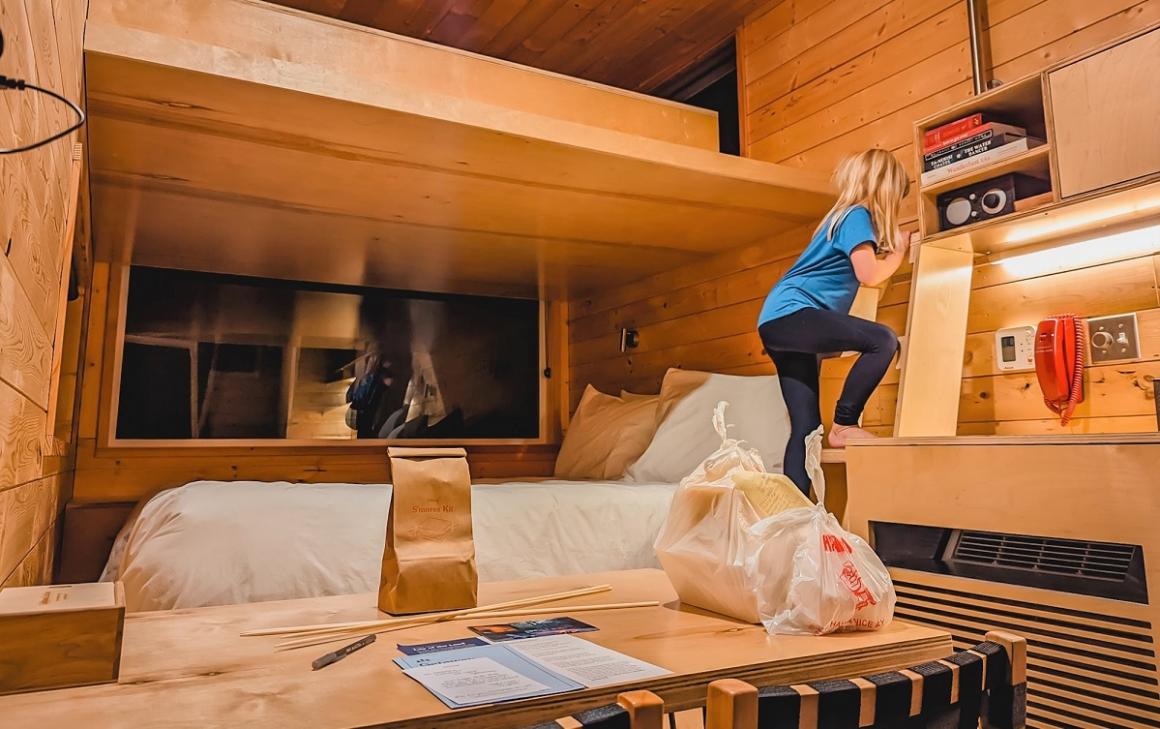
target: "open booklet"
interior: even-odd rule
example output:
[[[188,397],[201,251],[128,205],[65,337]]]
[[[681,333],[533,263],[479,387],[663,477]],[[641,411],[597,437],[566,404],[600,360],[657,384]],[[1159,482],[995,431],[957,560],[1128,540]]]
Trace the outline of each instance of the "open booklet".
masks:
[[[395,659],[406,675],[416,680],[452,709],[556,694],[581,689],[629,682],[670,673],[665,669],[636,659],[572,635],[558,635],[509,643],[478,646],[406,656]]]

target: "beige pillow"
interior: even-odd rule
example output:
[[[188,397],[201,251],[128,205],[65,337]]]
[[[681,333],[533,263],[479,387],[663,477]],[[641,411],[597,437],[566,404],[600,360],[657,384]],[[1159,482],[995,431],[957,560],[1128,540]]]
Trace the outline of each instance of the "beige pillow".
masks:
[[[620,398],[625,401],[643,400],[650,399],[657,399],[660,395],[652,394],[633,393],[626,390],[620,390]]]
[[[646,450],[628,471],[628,480],[651,483],[676,483],[694,471],[701,462],[722,444],[713,427],[712,418],[716,404],[722,400],[730,403],[725,415],[730,437],[744,441],[759,452],[768,471],[781,472],[790,427],[789,418],[776,376],[749,377],[670,369],[663,380],[657,414],[658,425],[653,439]]]
[[[615,480],[620,478],[648,446],[656,429],[658,397],[625,401],[618,397],[600,392],[590,385],[586,389],[568,429],[556,461],[554,477],[565,479]]]

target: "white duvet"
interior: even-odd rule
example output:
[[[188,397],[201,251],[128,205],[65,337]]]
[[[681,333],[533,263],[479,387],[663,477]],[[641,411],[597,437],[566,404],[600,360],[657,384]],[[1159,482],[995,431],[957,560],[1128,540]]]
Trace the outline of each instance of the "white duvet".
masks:
[[[122,580],[128,611],[147,611],[377,591],[391,486],[385,484],[308,484],[199,481],[162,492],[150,499],[120,532],[101,580]],[[667,514],[675,485],[547,481],[473,486],[473,524],[480,580],[494,581],[658,566],[652,544]]]

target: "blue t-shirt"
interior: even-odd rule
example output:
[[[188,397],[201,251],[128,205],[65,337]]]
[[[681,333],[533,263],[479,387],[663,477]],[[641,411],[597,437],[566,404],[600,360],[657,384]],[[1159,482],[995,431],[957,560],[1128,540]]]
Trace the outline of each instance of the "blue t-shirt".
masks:
[[[850,256],[857,246],[868,243],[877,248],[877,240],[869,211],[864,206],[855,206],[848,209],[836,228],[832,239],[827,239],[827,225],[823,224],[799,258],[767,296],[758,319],[758,326],[772,320],[809,308],[848,313],[859,286]]]

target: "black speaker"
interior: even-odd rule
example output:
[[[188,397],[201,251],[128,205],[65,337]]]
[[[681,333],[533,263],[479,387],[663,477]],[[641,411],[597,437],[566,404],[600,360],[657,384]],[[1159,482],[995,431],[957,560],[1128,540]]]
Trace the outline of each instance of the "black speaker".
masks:
[[[1014,173],[1004,175],[938,195],[937,202],[941,230],[946,230],[1015,212],[1015,200],[1040,194],[1051,190],[1049,181]]]

